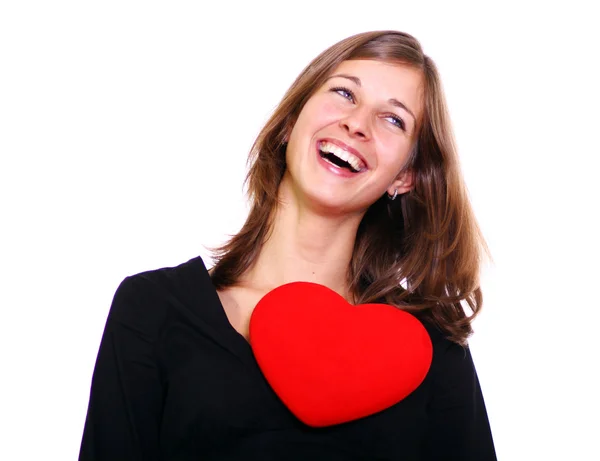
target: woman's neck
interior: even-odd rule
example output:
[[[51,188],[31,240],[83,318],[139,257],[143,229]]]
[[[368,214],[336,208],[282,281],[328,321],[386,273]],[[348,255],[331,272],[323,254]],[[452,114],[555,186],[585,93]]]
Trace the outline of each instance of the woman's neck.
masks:
[[[297,200],[289,195],[280,194],[281,204],[276,208],[271,235],[264,244],[255,264],[242,276],[241,284],[262,292],[266,292],[280,285],[296,281],[304,281],[316,283],[326,286],[343,296],[348,300],[352,300],[348,282],[348,271],[352,256],[357,230],[362,216],[358,215],[333,217],[316,213],[305,207],[299,205]]]

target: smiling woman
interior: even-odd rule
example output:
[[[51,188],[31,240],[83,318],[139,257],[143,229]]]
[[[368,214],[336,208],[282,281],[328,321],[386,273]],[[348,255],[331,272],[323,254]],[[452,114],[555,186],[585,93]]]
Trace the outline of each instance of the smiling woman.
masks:
[[[399,31],[361,33],[335,44],[310,63],[292,85],[250,150],[251,167],[247,177],[251,206],[246,223],[232,239],[215,251],[216,266],[209,270],[198,256],[181,265],[137,274],[124,280],[115,295],[98,355],[80,456],[81,460],[285,459],[290,460],[496,460],[483,398],[467,343],[472,321],[483,303],[477,275],[485,247],[465,193],[437,69],[415,38]]]
[[[410,190],[412,183],[411,169],[404,169],[415,141],[416,119],[409,107],[419,114],[422,110],[422,73],[410,66],[369,60],[350,60],[341,63],[327,80],[309,99],[300,113],[289,136],[286,152],[287,175],[283,179],[280,194],[284,193],[290,183],[302,184],[301,191],[307,196],[306,205],[320,205],[333,211],[342,210],[363,212],[386,192],[402,194]],[[318,153],[318,162],[310,160]],[[340,182],[340,177],[349,179]]]

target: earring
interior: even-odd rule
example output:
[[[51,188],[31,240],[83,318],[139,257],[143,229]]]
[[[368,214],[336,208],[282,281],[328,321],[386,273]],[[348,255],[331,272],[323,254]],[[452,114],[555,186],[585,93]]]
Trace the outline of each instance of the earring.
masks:
[[[393,201],[397,197],[398,191],[397,193],[397,189],[395,189],[393,196],[392,196],[388,194],[388,198]]]

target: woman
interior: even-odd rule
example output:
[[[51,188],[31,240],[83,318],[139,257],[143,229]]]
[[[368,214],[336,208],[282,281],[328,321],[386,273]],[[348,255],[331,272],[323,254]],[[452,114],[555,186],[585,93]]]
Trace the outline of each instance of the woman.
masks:
[[[252,165],[247,177],[252,209],[242,230],[216,252],[216,264],[209,272],[199,257],[177,267],[146,272],[125,279],[116,291],[97,359],[80,456],[80,460],[232,460],[236,459],[285,460],[496,460],[484,402],[466,340],[483,301],[477,278],[483,245],[463,184],[438,74],[416,39],[405,33],[386,31],[360,34],[341,41],[322,53],[300,74],[256,140],[251,153]],[[251,315],[258,301],[275,288],[293,281],[313,282],[333,290],[352,304],[386,303],[417,316],[430,335],[434,356],[424,381],[407,397],[378,413],[339,424],[316,428],[303,424],[278,398],[260,370],[248,341]]]

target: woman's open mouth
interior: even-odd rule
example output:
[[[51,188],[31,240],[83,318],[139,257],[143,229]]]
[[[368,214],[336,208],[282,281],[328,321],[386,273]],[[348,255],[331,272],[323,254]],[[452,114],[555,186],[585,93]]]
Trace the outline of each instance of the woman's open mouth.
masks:
[[[356,174],[367,170],[367,166],[359,157],[335,144],[327,141],[321,141],[317,143],[318,153],[323,161],[341,170]]]

